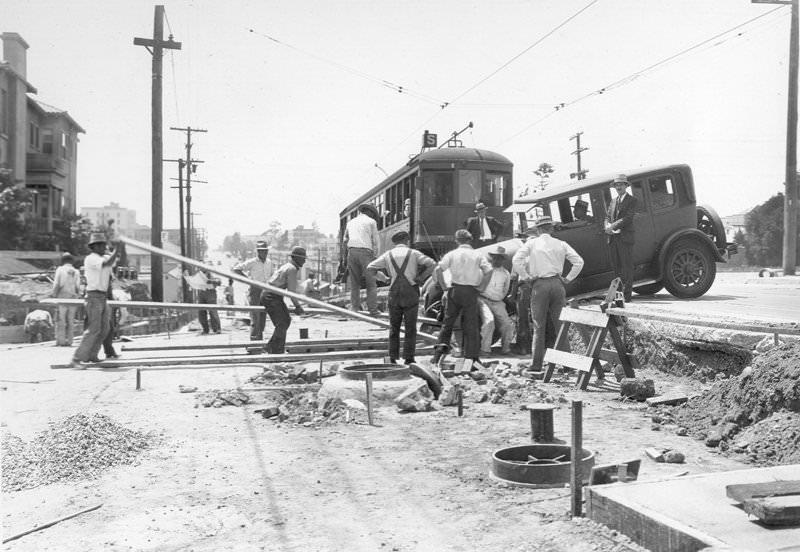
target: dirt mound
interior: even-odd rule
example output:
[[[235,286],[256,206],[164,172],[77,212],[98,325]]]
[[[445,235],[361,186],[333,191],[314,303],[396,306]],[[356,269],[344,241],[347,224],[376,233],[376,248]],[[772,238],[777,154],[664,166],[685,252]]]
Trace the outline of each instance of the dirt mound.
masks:
[[[692,398],[685,404],[671,410],[668,414],[675,423],[687,429],[689,434],[706,440],[707,446],[719,446],[723,450],[728,450],[736,437],[749,427],[748,437],[740,440],[739,451],[753,447],[753,460],[775,463],[787,463],[789,458],[794,456],[792,448],[797,451],[800,424],[796,424],[800,410],[800,344],[792,343],[777,347],[755,358],[751,369],[747,369],[738,377],[718,382],[700,396]],[[784,429],[795,431],[789,435],[784,435]],[[787,450],[786,439],[794,445]],[[793,429],[787,421],[796,423]]]
[[[662,335],[643,331],[628,331],[626,335],[626,347],[640,363],[640,364],[671,375],[693,377],[703,382],[717,380],[721,373],[724,377],[737,376],[752,360],[752,353],[745,349],[717,343],[695,341],[666,337]]]
[[[134,463],[142,452],[154,446],[161,439],[153,433],[143,433],[125,428],[102,414],[77,414],[52,423],[48,429],[40,433],[29,442],[13,435],[4,435],[2,441],[2,488],[3,492],[16,491],[67,480],[92,479],[100,476],[105,469],[117,465]]]
[[[731,449],[735,453],[745,454],[749,460],[760,465],[779,465],[800,463],[800,414],[788,411],[780,411],[749,427],[738,436]]]

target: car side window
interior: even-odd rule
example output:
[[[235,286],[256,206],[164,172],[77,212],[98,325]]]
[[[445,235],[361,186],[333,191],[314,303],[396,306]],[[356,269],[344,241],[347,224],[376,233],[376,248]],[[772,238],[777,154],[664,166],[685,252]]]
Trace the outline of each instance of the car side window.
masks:
[[[629,193],[630,193],[637,199],[636,212],[639,213],[647,212],[647,205],[645,201],[643,189],[643,183],[640,179],[635,181],[632,181],[629,189]]]
[[[672,206],[676,203],[675,187],[670,176],[667,175],[654,177],[649,179],[649,186],[652,209],[655,211],[666,209]]]

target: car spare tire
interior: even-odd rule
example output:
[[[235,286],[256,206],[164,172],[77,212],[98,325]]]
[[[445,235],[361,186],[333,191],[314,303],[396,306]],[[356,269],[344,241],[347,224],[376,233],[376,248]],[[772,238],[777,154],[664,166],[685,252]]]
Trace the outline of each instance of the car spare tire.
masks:
[[[639,286],[633,287],[633,292],[639,295],[653,295],[659,292],[664,288],[664,284],[661,282],[654,282],[656,283],[647,284]]]
[[[663,283],[669,293],[679,298],[696,298],[706,293],[713,283],[716,275],[716,263],[709,246],[696,239],[687,238],[679,240],[671,246],[665,259]]]

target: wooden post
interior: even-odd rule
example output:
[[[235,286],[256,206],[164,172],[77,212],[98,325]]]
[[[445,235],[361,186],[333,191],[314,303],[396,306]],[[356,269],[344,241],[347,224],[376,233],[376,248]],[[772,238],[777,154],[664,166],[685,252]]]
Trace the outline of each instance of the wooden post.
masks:
[[[141,369],[137,368],[136,371],[136,391],[141,390]]]
[[[582,517],[582,481],[581,464],[582,436],[582,401],[572,400],[571,423],[571,463],[570,478],[571,500],[571,515],[574,517]]]
[[[367,372],[366,377],[366,394],[368,421],[370,426],[374,425],[373,413],[372,406],[373,382],[373,376],[371,372]]]

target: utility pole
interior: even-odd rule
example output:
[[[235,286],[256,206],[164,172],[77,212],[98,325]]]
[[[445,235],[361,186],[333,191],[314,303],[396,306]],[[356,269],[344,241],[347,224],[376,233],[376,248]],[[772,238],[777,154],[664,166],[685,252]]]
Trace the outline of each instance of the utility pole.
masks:
[[[186,177],[186,212],[191,214],[191,175],[196,172],[197,164],[202,163],[204,161],[192,159],[191,155],[192,143],[191,138],[192,132],[200,132],[204,133],[208,130],[189,127],[184,128],[170,127],[171,130],[186,132],[187,136],[186,145],[186,162],[187,166]],[[189,246],[186,257],[193,258],[193,239],[188,240]],[[187,232],[192,236],[191,216],[187,225]]]
[[[167,41],[163,41],[164,5],[155,5],[153,39],[139,38],[133,38],[134,45],[145,46],[152,55],[152,179],[151,230],[151,246],[162,248],[161,235],[163,224],[163,209],[162,200],[163,190],[162,157],[163,153],[162,134],[162,65],[163,49],[181,49],[181,43],[175,42],[171,34]],[[157,302],[163,302],[163,266],[162,259],[159,255],[151,254],[151,291],[152,299]]]
[[[165,159],[164,162],[174,162],[178,163],[178,173],[179,207],[179,237],[181,256],[186,257],[185,226],[183,188],[183,170],[186,165],[185,160],[180,159]],[[188,285],[184,278],[181,276],[182,303],[189,302],[189,294]],[[185,263],[181,263],[181,274],[182,274],[189,268]]]
[[[581,147],[580,138],[583,132],[579,132],[574,135],[570,137],[570,140],[576,140],[576,150],[570,153],[577,156],[577,172],[573,173],[570,173],[570,177],[573,178],[577,177],[578,181],[586,178],[586,174],[589,171],[581,168],[581,153],[589,149],[588,147]]]
[[[800,43],[798,39],[798,24],[800,0],[751,0],[751,3],[791,5],[791,13],[789,51],[788,105],[787,114],[787,126],[785,178],[784,221],[783,252],[783,275],[795,275],[797,260],[798,204],[797,173],[797,136],[798,114],[798,51]]]

